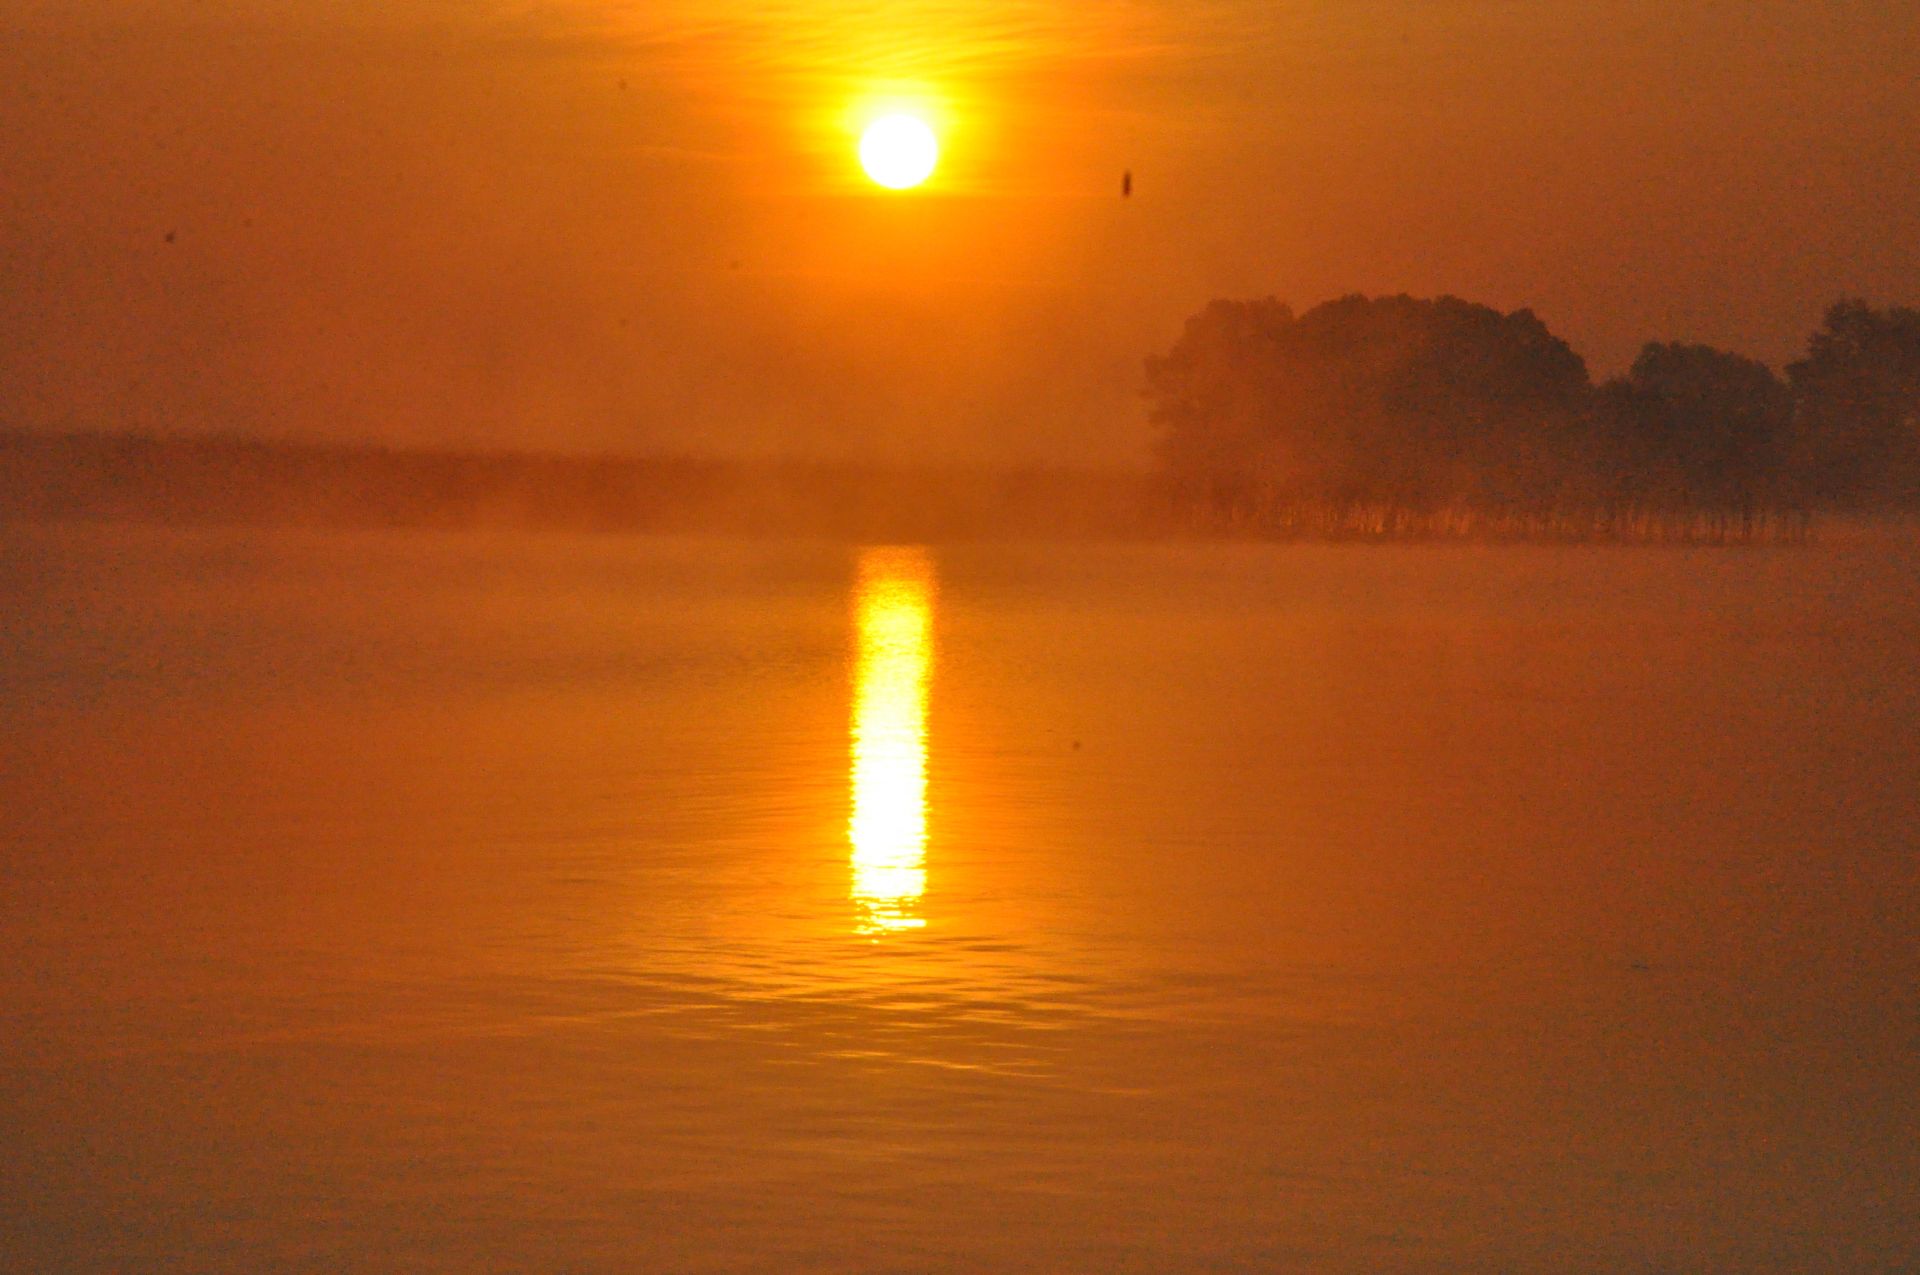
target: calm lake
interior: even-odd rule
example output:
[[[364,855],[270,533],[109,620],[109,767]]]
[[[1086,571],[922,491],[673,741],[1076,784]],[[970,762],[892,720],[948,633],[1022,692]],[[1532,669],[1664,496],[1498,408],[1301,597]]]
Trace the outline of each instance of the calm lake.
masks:
[[[642,539],[11,526],[0,537],[0,1266],[11,1271],[499,1272],[1880,1271],[1920,1265],[1920,539],[1837,530],[1810,545],[1764,548],[1219,545],[868,547]]]

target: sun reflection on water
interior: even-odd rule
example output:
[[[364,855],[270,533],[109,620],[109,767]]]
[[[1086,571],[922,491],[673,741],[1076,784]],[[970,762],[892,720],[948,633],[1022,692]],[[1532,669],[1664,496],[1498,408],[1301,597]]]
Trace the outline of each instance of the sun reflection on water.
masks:
[[[852,814],[849,827],[853,899],[858,910],[858,929],[872,935],[922,928],[926,920],[916,912],[926,884],[926,715],[932,651],[933,564],[927,551],[916,546],[865,549],[860,557],[856,604],[857,646],[851,740]]]

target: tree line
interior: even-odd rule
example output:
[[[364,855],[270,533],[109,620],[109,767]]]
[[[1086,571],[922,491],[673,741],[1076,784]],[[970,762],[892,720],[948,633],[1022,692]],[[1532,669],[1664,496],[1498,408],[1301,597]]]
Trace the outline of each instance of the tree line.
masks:
[[[1759,361],[1705,345],[1650,342],[1625,375],[1594,385],[1583,359],[1527,309],[1508,313],[1456,298],[1364,297],[1356,294],[1297,313],[1279,300],[1214,301],[1191,318],[1170,352],[1147,360],[1146,385],[1161,483],[1171,505],[1195,521],[1274,533],[1756,535],[1802,530],[1811,509],[1920,504],[1920,311],[1843,300],[1832,306],[1784,378]]]
[[[263,439],[234,435],[43,434],[0,428],[0,536],[12,522],[148,522],[191,526],[250,525],[825,537],[865,543],[1014,536],[1072,538],[1143,534],[1149,501],[1141,474],[1061,469],[919,468],[834,460],[460,451]]]

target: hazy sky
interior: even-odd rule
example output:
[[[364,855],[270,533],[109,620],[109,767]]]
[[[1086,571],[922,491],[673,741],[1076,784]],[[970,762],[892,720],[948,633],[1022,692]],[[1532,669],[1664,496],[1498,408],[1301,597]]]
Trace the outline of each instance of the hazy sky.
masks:
[[[1783,364],[1836,296],[1920,303],[1920,13],[1913,0],[1117,0],[858,3],[536,0],[0,0],[0,419],[29,426],[241,431],[450,445],[787,452],[1128,462],[1143,455],[1140,366],[1209,297],[1275,295],[1303,307],[1346,292],[1452,293],[1505,308],[1531,306],[1603,375],[1621,369],[1644,339],[1704,340]],[[912,97],[935,115],[947,154],[928,188],[891,195],[863,180],[853,159],[858,112],[884,95]]]

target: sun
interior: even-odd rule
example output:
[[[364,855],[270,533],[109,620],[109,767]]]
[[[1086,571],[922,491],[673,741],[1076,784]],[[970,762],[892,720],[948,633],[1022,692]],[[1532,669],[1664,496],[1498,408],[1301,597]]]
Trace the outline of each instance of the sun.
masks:
[[[895,112],[875,119],[863,132],[859,146],[859,159],[866,173],[877,184],[895,190],[905,190],[922,184],[933,172],[939,157],[939,145],[932,128],[918,116]]]

